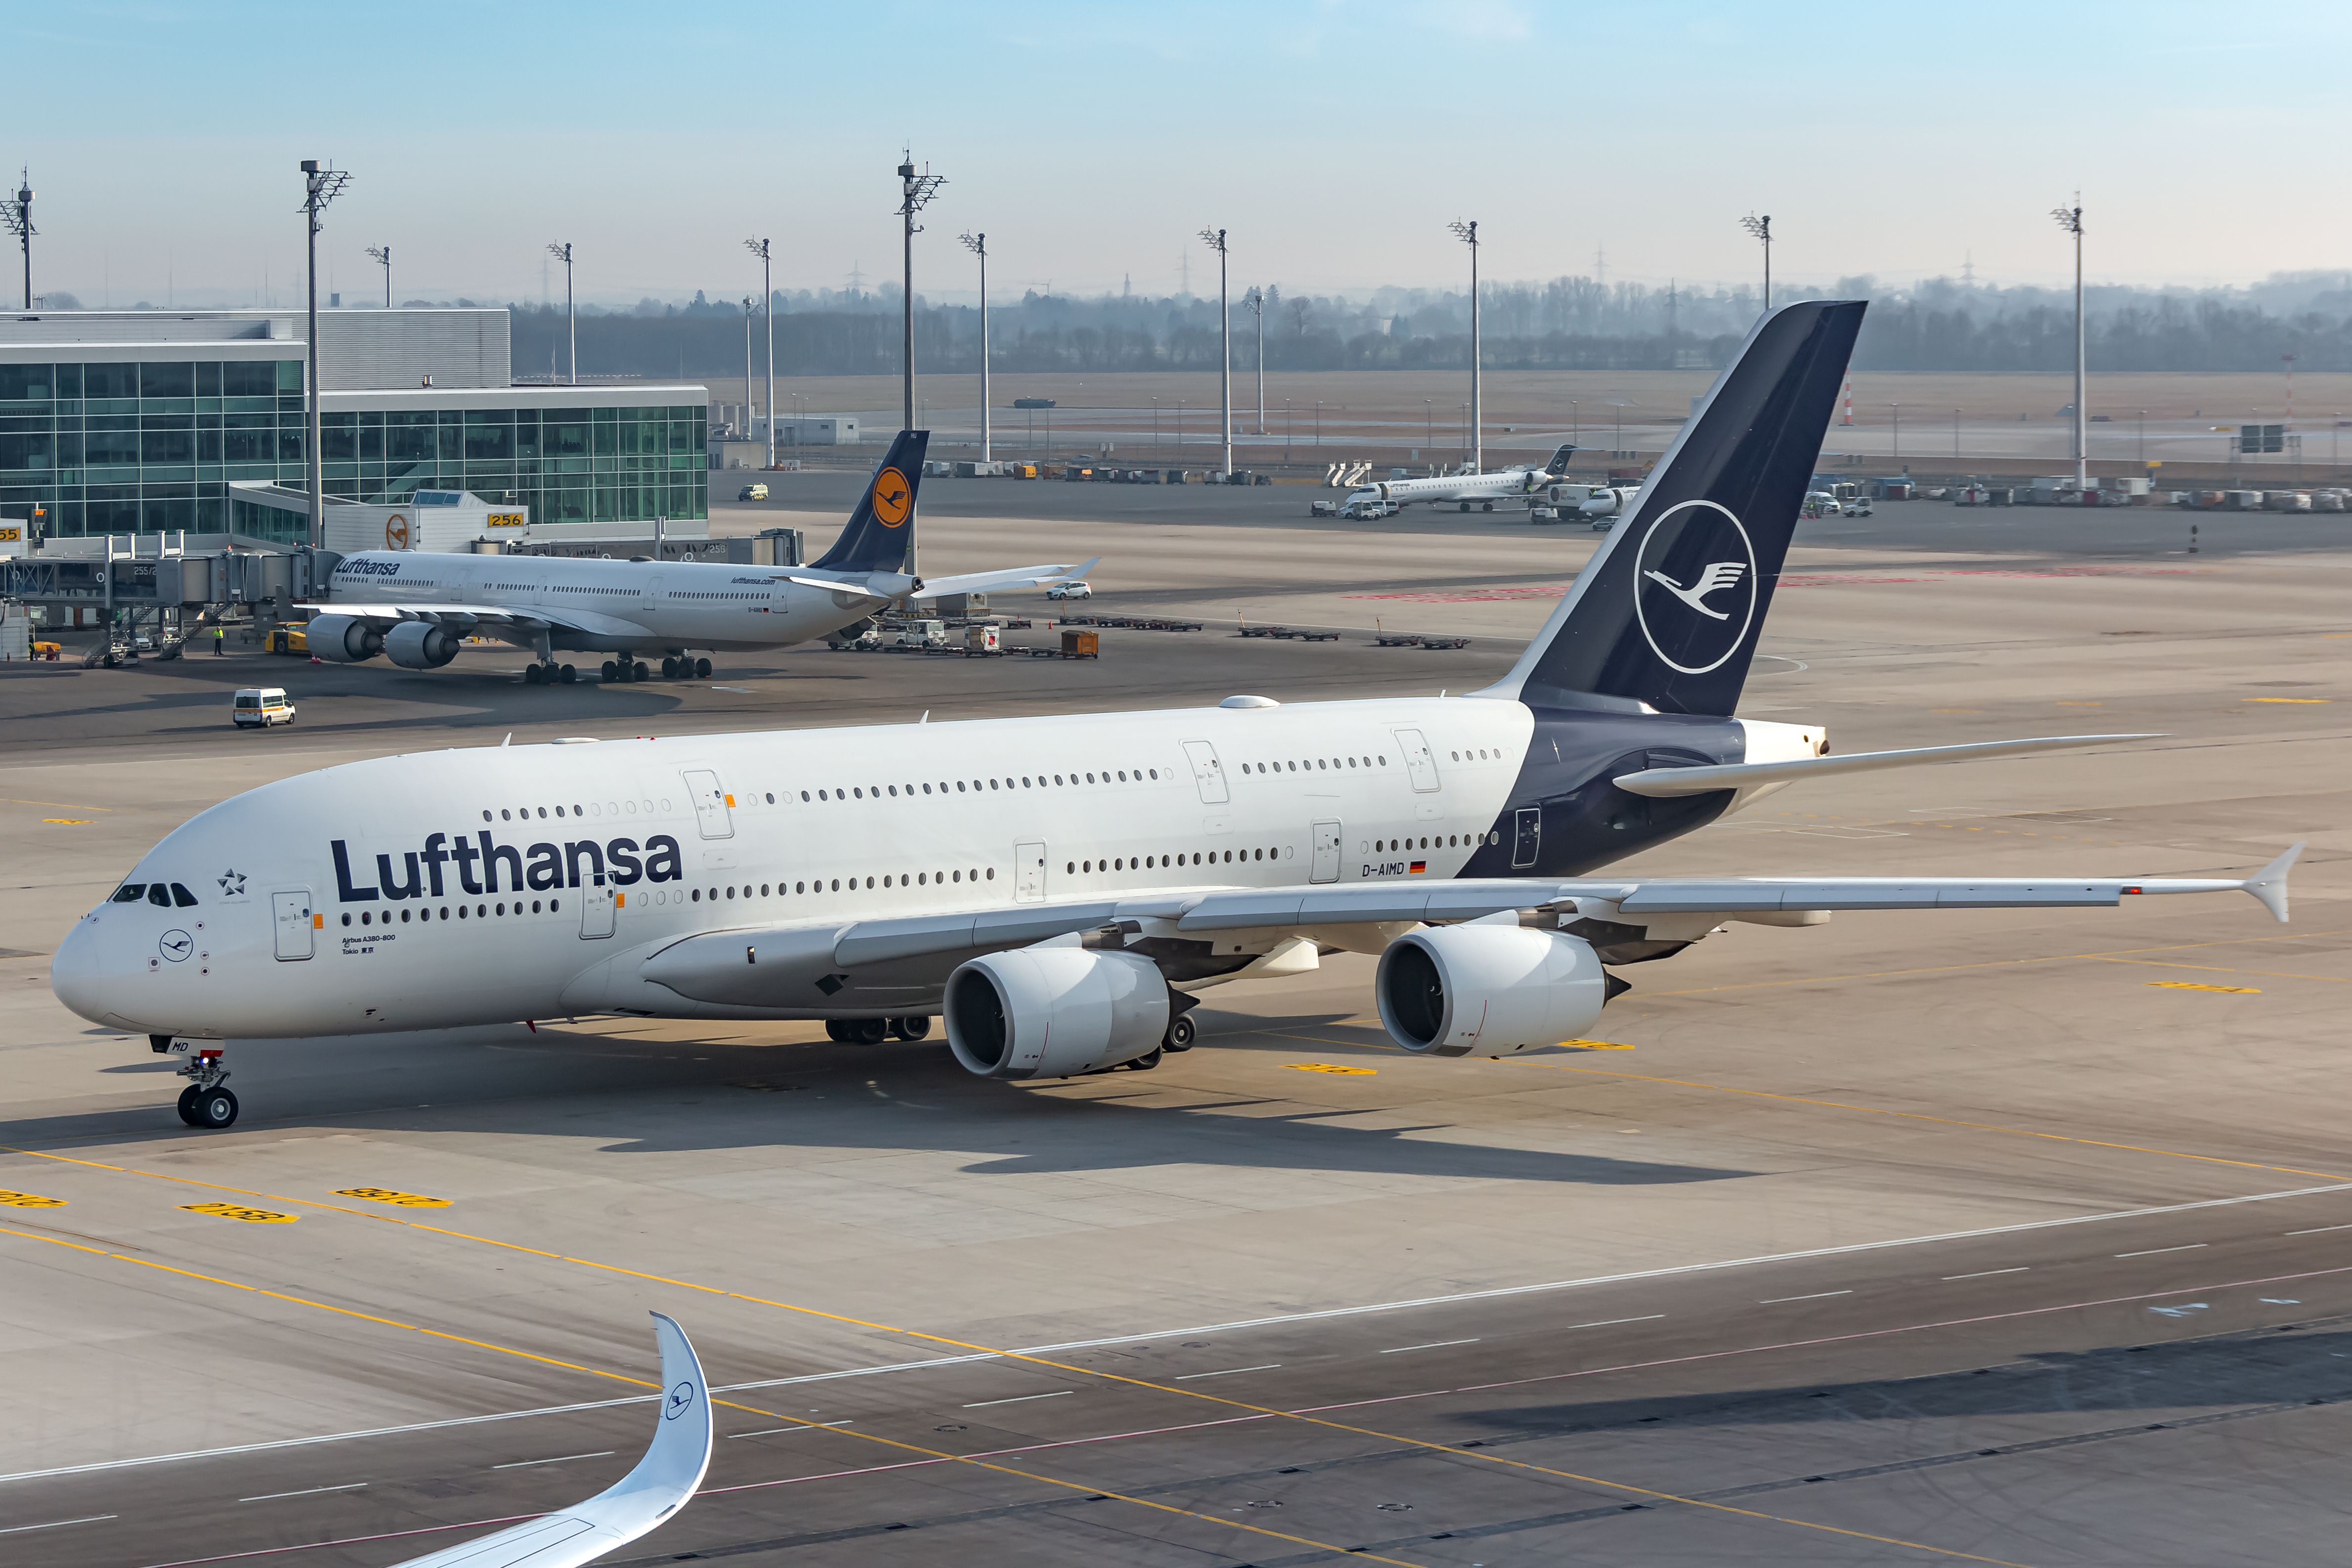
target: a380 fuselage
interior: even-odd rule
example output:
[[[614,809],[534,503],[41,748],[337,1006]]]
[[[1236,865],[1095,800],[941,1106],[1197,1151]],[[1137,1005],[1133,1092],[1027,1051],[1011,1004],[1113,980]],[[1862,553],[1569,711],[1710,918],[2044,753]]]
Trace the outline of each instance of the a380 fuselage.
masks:
[[[222,802],[164,838],[126,879],[126,887],[181,885],[196,905],[107,901],[75,926],[52,966],[58,994],[79,1013],[129,1031],[209,1037],[335,1035],[619,1011],[668,1016],[810,1016],[937,1011],[937,984],[918,975],[888,997],[854,987],[791,1005],[714,1008],[671,993],[639,973],[646,960],[685,938],[733,929],[833,931],[866,921],[1200,889],[1499,874],[1601,863],[1714,816],[1720,802],[1671,821],[1629,823],[1605,775],[1627,744],[1656,746],[1660,717],[1544,717],[1514,700],[1423,699],[544,745],[395,756],[298,776]],[[1737,760],[1746,742],[1738,721],[1684,721],[1693,759]]]

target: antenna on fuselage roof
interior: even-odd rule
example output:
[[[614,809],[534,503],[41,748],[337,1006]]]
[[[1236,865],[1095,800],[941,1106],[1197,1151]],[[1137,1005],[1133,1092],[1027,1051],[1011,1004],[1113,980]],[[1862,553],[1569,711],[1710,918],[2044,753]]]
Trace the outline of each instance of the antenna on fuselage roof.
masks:
[[[511,731],[508,731],[501,742],[501,749],[507,746],[510,743],[511,738]]]
[[[928,724],[929,710],[923,711],[922,715],[919,721],[919,724]]]

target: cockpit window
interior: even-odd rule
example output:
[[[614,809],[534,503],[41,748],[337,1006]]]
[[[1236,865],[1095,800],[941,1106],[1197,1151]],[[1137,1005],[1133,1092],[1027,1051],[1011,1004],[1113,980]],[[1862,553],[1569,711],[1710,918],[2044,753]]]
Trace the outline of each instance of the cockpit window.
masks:
[[[198,901],[194,895],[183,884],[173,882],[169,888],[175,904],[179,907],[195,907]]]
[[[162,883],[149,885],[147,892],[147,901],[155,906],[165,908],[171,907],[170,894],[166,885]]]
[[[144,884],[125,884],[112,896],[111,902],[127,903],[139,901],[145,894],[146,889]]]

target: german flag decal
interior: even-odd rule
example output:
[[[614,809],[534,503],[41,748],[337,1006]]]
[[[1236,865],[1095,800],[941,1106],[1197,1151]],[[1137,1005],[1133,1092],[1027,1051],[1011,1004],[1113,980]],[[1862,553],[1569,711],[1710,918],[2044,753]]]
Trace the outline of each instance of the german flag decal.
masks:
[[[1423,860],[1412,860],[1409,866],[1409,874],[1423,874],[1427,868],[1427,862]]]
[[[870,494],[875,518],[885,527],[897,528],[904,524],[910,514],[913,492],[906,476],[897,467],[885,467],[876,476]]]

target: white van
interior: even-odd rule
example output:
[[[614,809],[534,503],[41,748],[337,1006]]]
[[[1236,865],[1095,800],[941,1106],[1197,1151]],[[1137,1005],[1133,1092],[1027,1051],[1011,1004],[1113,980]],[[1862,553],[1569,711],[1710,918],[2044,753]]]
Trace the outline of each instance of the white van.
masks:
[[[293,723],[297,711],[283,688],[263,689],[241,689],[236,691],[232,710],[233,724],[237,727],[263,727]]]

